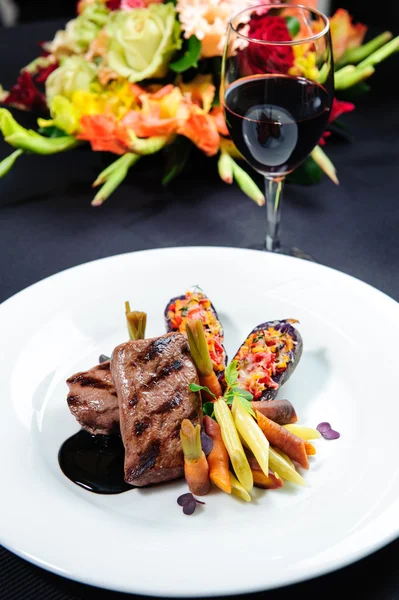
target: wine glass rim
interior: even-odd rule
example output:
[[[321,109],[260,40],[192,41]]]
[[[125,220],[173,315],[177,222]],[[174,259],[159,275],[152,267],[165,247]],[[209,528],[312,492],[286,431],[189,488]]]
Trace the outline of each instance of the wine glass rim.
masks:
[[[229,25],[236,35],[243,39],[247,40],[247,41],[263,45],[279,45],[277,46],[285,45],[289,46],[312,42],[326,35],[330,28],[329,18],[322,12],[317,9],[301,4],[294,4],[284,3],[271,4],[260,4],[245,8],[234,15],[229,21]],[[275,41],[261,40],[256,38],[252,38],[238,31],[233,23],[240,15],[249,11],[255,11],[269,6],[271,9],[280,8],[288,8],[303,9],[322,18],[325,24],[324,28],[319,32],[311,36],[305,37],[298,40]]]

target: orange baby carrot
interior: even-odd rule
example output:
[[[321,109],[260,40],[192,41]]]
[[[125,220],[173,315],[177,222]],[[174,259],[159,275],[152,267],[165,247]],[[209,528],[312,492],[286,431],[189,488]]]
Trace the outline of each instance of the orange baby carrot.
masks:
[[[186,322],[186,332],[190,348],[190,352],[198,373],[200,384],[207,387],[216,398],[222,396],[222,390],[218,379],[214,371],[208,348],[203,325],[201,320],[196,319]],[[204,391],[202,391],[203,399],[212,400],[213,398]]]
[[[199,379],[200,385],[205,386],[213,393],[216,398],[222,396],[222,392],[221,388],[220,383],[213,369],[208,375],[204,375],[199,372]],[[205,396],[207,400],[212,400],[212,398],[209,398],[209,394],[205,392]],[[204,395],[204,391],[200,392]]]
[[[271,445],[281,450],[288,455],[290,459],[295,461],[304,468],[309,468],[309,465],[304,441],[300,438],[278,424],[270,420],[258,411],[256,411],[256,415],[259,426],[265,435]]]
[[[265,489],[277,489],[283,486],[283,481],[280,476],[276,473],[269,469],[267,476],[264,474],[255,457],[248,456],[248,461],[250,465],[253,476],[254,482],[254,486]]]
[[[315,455],[316,453],[316,448],[309,442],[305,440],[304,439],[305,450],[307,455]]]
[[[209,474],[212,482],[223,491],[229,494],[231,493],[231,485],[229,467],[229,457],[223,441],[219,424],[209,416],[204,416],[204,424],[206,433],[213,440],[213,449],[208,455]]]
[[[191,493],[200,496],[205,495],[210,491],[209,468],[205,454],[202,450],[200,435],[200,425],[198,424],[194,427],[192,423],[187,419],[183,419],[181,426],[180,436],[184,457],[184,474]]]

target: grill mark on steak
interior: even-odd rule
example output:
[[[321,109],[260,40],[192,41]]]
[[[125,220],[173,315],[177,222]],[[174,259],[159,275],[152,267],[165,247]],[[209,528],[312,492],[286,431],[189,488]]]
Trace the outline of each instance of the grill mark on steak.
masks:
[[[156,408],[157,409],[152,412],[152,414],[165,414],[169,412],[180,405],[183,400],[183,396],[178,390],[170,400],[168,400]]]
[[[176,359],[173,363],[165,366],[157,373],[152,377],[146,385],[146,388],[150,388],[157,385],[160,381],[169,375],[181,369],[183,366],[182,362]]]
[[[86,373],[83,373],[78,375],[70,377],[67,381],[68,384],[74,384],[78,383],[82,387],[91,387],[99,389],[103,389],[111,392],[115,389],[113,385],[105,381],[100,380],[94,377],[86,375]]]
[[[128,401],[129,406],[133,408],[138,402],[138,395],[136,394],[134,394]]]
[[[77,373],[68,378],[66,382],[69,388],[67,399],[68,406],[72,414],[83,428],[93,435],[110,435],[119,432],[119,409],[116,390],[113,383],[110,370],[110,361],[97,365],[86,371]]]
[[[195,424],[198,422],[198,414],[197,410],[194,409],[186,418],[191,421]]]
[[[168,337],[161,337],[156,339],[147,349],[143,356],[138,356],[139,360],[149,361],[154,359],[158,355],[162,354],[174,337],[172,336]]]
[[[140,436],[151,424],[149,420],[143,420],[135,423],[134,427],[134,431],[136,435],[136,436]]]
[[[160,448],[160,440],[153,440],[145,450],[139,459],[139,463],[136,468],[130,470],[129,476],[128,480],[133,480],[137,478],[142,476],[145,472],[153,467],[158,456]]]

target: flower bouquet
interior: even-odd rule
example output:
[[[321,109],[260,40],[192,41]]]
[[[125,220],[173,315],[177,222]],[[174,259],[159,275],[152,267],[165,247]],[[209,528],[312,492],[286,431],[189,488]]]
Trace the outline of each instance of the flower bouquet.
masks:
[[[207,156],[216,157],[220,176],[228,185],[235,181],[245,193],[259,205],[264,204],[264,196],[242,165],[242,158],[229,137],[218,95],[221,61],[228,21],[234,14],[247,7],[262,3],[258,0],[178,0],[164,3],[159,0],[79,0],[76,15],[51,41],[41,44],[41,55],[23,68],[17,81],[10,91],[0,90],[0,104],[37,113],[37,130],[27,130],[19,124],[7,108],[0,108],[0,131],[14,151],[0,163],[0,178],[8,172],[22,153],[47,155],[74,149],[80,145],[90,145],[92,150],[114,155],[114,159],[98,176],[92,186],[100,188],[91,203],[98,207],[113,193],[125,178],[130,168],[148,155],[162,153],[165,166],[162,182],[165,186],[183,171],[194,145]],[[330,125],[311,155],[292,176],[298,176],[300,170],[313,180],[319,179],[323,171],[337,184],[338,180],[333,165],[322,148],[331,132],[339,130],[339,116],[355,108],[353,104],[339,99],[340,91],[356,86],[364,86],[364,81],[372,75],[377,64],[399,49],[399,38],[386,31],[365,44],[366,25],[353,24],[349,14],[340,8],[330,19],[335,65],[335,84],[336,96],[330,116]],[[299,45],[282,54],[270,47],[267,51],[276,53],[271,58],[283,73],[315,79],[318,75],[315,54]],[[287,40],[298,35],[298,25],[293,17],[270,16],[256,36],[266,40],[271,33],[275,39]],[[263,0],[265,13],[273,0]],[[246,27],[256,28],[258,24],[249,22]]]

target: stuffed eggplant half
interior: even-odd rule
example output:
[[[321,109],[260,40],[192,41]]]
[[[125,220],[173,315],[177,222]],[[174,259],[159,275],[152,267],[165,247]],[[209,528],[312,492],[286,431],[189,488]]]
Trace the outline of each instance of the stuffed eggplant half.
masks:
[[[200,319],[204,326],[204,330],[210,356],[215,373],[219,378],[223,375],[227,361],[227,357],[224,345],[224,331],[215,309],[208,297],[200,291],[195,290],[193,291],[188,291],[183,295],[171,299],[165,310],[165,317],[167,332],[175,332],[186,333],[186,322],[193,320]]]
[[[299,322],[294,319],[287,319],[262,323],[253,329],[234,357],[237,363],[239,387],[250,392],[255,400],[269,400],[275,398],[279,389],[289,378],[295,369],[302,355],[303,344],[301,336],[293,324]]]

